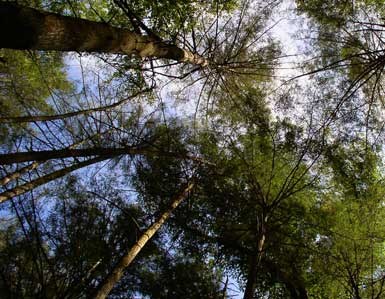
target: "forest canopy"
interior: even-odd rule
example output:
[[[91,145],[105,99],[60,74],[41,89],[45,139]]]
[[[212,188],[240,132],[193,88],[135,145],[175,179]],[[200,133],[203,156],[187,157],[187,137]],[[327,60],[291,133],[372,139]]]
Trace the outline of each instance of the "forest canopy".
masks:
[[[385,135],[385,3],[381,0],[333,1],[268,0],[153,1],[143,0],[24,0],[0,2],[0,216],[0,298],[170,298],[373,299],[385,298],[385,183],[383,142]]]

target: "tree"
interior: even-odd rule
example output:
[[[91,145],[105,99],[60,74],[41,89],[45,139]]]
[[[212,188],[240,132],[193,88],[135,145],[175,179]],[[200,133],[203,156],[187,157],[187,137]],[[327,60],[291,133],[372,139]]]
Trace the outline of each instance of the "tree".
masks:
[[[120,254],[119,248],[131,246],[136,240],[136,236],[143,227],[147,225],[144,213],[137,207],[124,203],[124,199],[112,190],[106,180],[99,185],[95,183],[94,188],[80,185],[77,178],[73,176],[66,180],[68,187],[57,190],[57,197],[52,198],[52,209],[48,210],[34,198],[28,201],[13,201],[13,215],[17,215],[16,221],[5,226],[2,230],[5,243],[1,250],[2,267],[1,292],[12,297],[22,297],[37,296],[43,298],[64,297],[71,298],[90,294],[94,286],[94,279],[99,280],[108,271]],[[143,257],[153,254],[156,246],[153,244],[141,253]]]
[[[32,8],[24,7],[11,3],[3,3],[0,5],[1,27],[11,29],[2,31],[3,39],[0,48],[27,49],[69,51],[104,52],[115,54],[125,54],[130,55],[135,54],[141,57],[154,57],[170,59],[204,66],[208,64],[206,60],[188,51],[166,43],[153,36],[144,35],[128,30],[112,27],[106,24],[68,17],[46,12],[41,12]],[[14,36],[19,36],[19,39],[14,39]]]
[[[47,151],[34,151],[0,155],[0,163],[4,165],[16,163],[33,162],[13,173],[5,175],[2,180],[5,189],[0,195],[0,202],[4,202],[16,196],[29,192],[42,185],[46,184],[75,171],[91,165],[114,158],[119,160],[119,157],[128,157],[152,156],[156,158],[163,157],[168,157],[179,160],[189,160],[194,163],[200,163],[204,162],[201,158],[189,154],[183,146],[176,141],[175,147],[169,144],[168,148],[164,147],[162,139],[169,137],[173,130],[177,129],[161,126],[158,128],[151,128],[145,133],[143,129],[139,131],[144,137],[137,136],[131,132],[129,137],[133,145],[129,145],[130,140],[125,138],[125,144],[120,143],[118,139],[116,143],[120,145],[114,149],[111,139],[108,147],[94,147],[76,148],[80,143],[74,144],[67,148]],[[28,171],[34,170],[39,166],[50,163],[50,160],[60,160],[62,159],[69,159],[70,163],[62,165],[57,169],[40,176],[35,179],[30,178],[26,183],[10,188],[12,181],[24,175]],[[78,158],[85,158],[79,161]]]
[[[38,296],[42,298],[93,296],[97,284],[103,282],[105,277],[111,272],[122,257],[123,250],[135,245],[138,237],[147,230],[146,226],[150,226],[150,219],[139,206],[126,203],[127,199],[112,187],[113,181],[103,180],[96,182],[92,185],[83,185],[77,177],[71,176],[66,179],[69,188],[60,188],[56,190],[52,208],[48,211],[34,199],[30,201],[15,201],[14,212],[17,216],[17,220],[1,228],[1,241],[0,258],[2,262],[0,285],[1,294],[6,294],[10,297],[21,297]],[[189,298],[197,298],[195,293],[205,297],[210,294],[215,298],[219,298],[219,284],[220,274],[214,276],[210,267],[198,259],[193,261],[178,251],[172,255],[167,250],[163,234],[158,234],[149,240],[146,246],[128,269],[124,269],[122,280],[114,289],[110,296],[127,296],[134,293],[153,294],[162,298],[171,298],[175,292]],[[191,268],[195,272],[190,275],[186,274],[189,278],[188,285],[184,279],[175,276],[174,273],[183,267]],[[157,277],[161,278],[157,285],[150,282]],[[200,289],[194,288],[195,283],[205,288]]]
[[[382,204],[384,189],[377,153],[369,149],[365,149],[364,142],[360,140],[346,147],[338,145],[328,155],[333,178],[332,185],[328,191],[323,193],[320,205],[320,212],[323,216],[320,220],[320,232],[316,242],[317,252],[314,256],[311,267],[313,270],[310,274],[316,279],[320,279],[310,292],[319,296],[316,298],[327,298],[333,296],[343,298],[379,298],[383,297],[384,271],[384,260],[381,251],[383,240],[383,216],[384,210]]]
[[[316,37],[310,42],[312,49],[309,59],[306,64],[308,71],[305,75],[312,75],[320,81],[320,85],[326,86],[329,96],[323,94],[327,106],[329,106],[332,98],[332,105],[329,117],[345,126],[347,122],[356,122],[358,126],[365,125],[368,141],[375,139],[377,135],[383,133],[382,121],[383,99],[384,95],[382,86],[384,81],[383,70],[384,66],[383,27],[381,20],[384,14],[384,9],[382,1],[372,1],[332,1],[328,2],[316,1],[297,1],[299,11],[305,13],[310,19],[309,25],[316,33]]]
[[[7,110],[0,117],[6,143],[0,147],[1,217],[8,219],[0,224],[0,291],[7,297],[100,297],[123,298],[136,296],[160,298],[231,298],[231,281],[236,280],[245,298],[334,298],[379,299],[383,294],[384,279],[383,228],[383,151],[380,146],[383,91],[381,86],[383,62],[381,14],[384,10],[377,1],[296,1],[298,11],[308,16],[289,15],[307,22],[299,29],[308,34],[299,46],[307,53],[287,52],[288,47],[280,47],[278,39],[290,25],[283,29],[278,16],[288,3],[280,1],[151,1],[143,0],[87,1],[59,0],[52,2],[28,1],[0,4],[0,10],[27,16],[28,30],[43,29],[35,42],[24,47],[55,47],[58,51],[81,50],[80,60],[92,59],[92,70],[81,64],[80,81],[68,92],[60,80],[46,89],[40,85],[45,75],[24,84],[22,70],[28,63],[4,70],[4,86],[16,86],[5,90]],[[39,69],[60,76],[61,54],[28,50],[28,55],[35,55],[39,64],[52,64],[56,73],[48,67]],[[47,46],[45,37],[60,27],[36,24],[44,20],[56,21],[69,29],[77,25],[80,29]],[[121,36],[134,37],[151,44],[155,52],[150,53],[146,43],[136,54],[130,49],[126,53],[120,48]],[[200,59],[200,64],[175,56],[173,50],[180,54],[185,51]],[[293,73],[306,80],[281,82],[281,78]],[[26,25],[5,16],[0,22],[13,22],[15,31]],[[13,107],[11,98],[19,91],[24,101]],[[25,105],[28,92],[38,99],[29,107]],[[6,85],[13,73],[18,74],[12,84]]]
[[[53,107],[46,102],[46,99],[56,92],[70,93],[73,88],[72,84],[68,81],[62,69],[63,65],[62,56],[60,53],[50,53],[16,52],[5,49],[0,49],[0,84],[1,92],[0,97],[1,101],[0,108],[0,122],[2,122],[2,118],[6,116],[11,117],[18,117],[22,115],[33,113],[52,113]],[[12,139],[23,134],[23,127],[11,124],[6,125],[2,123],[0,130],[0,139],[5,144],[9,144]]]
[[[261,279],[262,273],[270,273],[271,279],[279,282],[289,290],[294,287],[301,291],[302,285],[299,273],[291,274],[289,269],[282,269],[284,257],[278,266],[285,275],[274,275],[275,271],[274,265],[275,261],[280,259],[279,252],[274,256],[275,250],[287,235],[294,241],[294,232],[290,230],[290,223],[300,225],[302,216],[299,210],[305,215],[306,207],[311,206],[312,202],[308,189],[311,185],[312,180],[307,177],[307,171],[305,165],[292,156],[291,152],[278,140],[278,135],[272,135],[272,139],[252,134],[242,136],[238,142],[232,141],[229,147],[231,154],[222,160],[230,160],[221,172],[226,174],[224,180],[219,179],[216,185],[208,180],[205,191],[208,201],[212,201],[212,217],[217,220],[214,229],[214,234],[230,256],[228,260],[238,260],[233,266],[240,272],[246,282],[244,298],[253,298],[256,292],[262,297],[263,289],[258,283],[266,284],[266,280]],[[307,190],[305,199],[300,194]],[[290,216],[284,214],[290,210]],[[306,291],[301,298],[306,298]]]
[[[176,209],[181,202],[186,199],[190,192],[194,187],[194,181],[189,182],[185,188],[181,190],[180,194],[177,194],[171,202],[169,209],[163,212],[159,219],[148,228],[137,241],[132,248],[131,248],[123,255],[119,261],[108,275],[98,287],[94,297],[100,299],[108,297],[107,296],[118,281],[122,278],[124,270],[130,265],[137,255],[170,216],[172,212]]]
[[[315,180],[307,175],[312,162],[305,163],[304,156],[311,157],[311,150],[309,144],[303,143],[303,148],[298,145],[301,134],[299,129],[287,123],[274,123],[269,120],[269,113],[265,106],[264,113],[259,109],[260,115],[244,113],[241,121],[236,114],[240,112],[233,108],[232,114],[220,120],[223,130],[219,135],[218,131],[203,131],[194,142],[203,159],[212,163],[202,163],[198,169],[199,179],[196,192],[188,207],[179,210],[169,223],[174,234],[181,237],[180,246],[189,252],[199,252],[223,260],[223,264],[239,273],[246,284],[244,298],[253,298],[257,292],[261,296],[273,290],[275,284],[279,283],[286,294],[292,293],[293,298],[307,298],[304,277],[305,266],[300,266],[306,255],[304,251],[303,257],[295,259],[295,254],[292,247],[282,251],[276,250],[279,246],[286,248],[280,241],[287,240],[298,240],[299,245],[316,237],[313,231],[306,232],[306,239],[297,231],[298,226],[304,226],[301,222],[314,202],[310,189]],[[145,195],[143,203],[151,209],[157,210],[180,176],[179,167],[167,161],[149,158],[137,172],[139,189]],[[245,103],[263,106],[263,101],[251,91],[245,94]],[[291,266],[294,262],[299,269],[283,268],[284,260]],[[289,251],[293,252],[293,260],[288,260],[287,255]],[[231,131],[226,132],[227,126],[232,120]],[[263,293],[264,288],[268,282],[270,287]],[[238,132],[236,124],[237,120],[240,127]]]

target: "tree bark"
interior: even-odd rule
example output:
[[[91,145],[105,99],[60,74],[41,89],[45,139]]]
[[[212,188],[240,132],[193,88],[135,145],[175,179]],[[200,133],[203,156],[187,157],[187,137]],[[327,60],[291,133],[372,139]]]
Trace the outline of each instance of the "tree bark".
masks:
[[[0,186],[3,186],[9,183],[9,182],[17,179],[27,172],[35,169],[41,164],[39,163],[43,162],[47,160],[45,159],[38,162],[36,161],[12,173],[11,173],[0,179]],[[78,142],[74,143],[68,147],[68,150],[72,149],[77,146],[81,145],[83,143],[89,139],[85,139]],[[101,136],[100,132],[95,134],[90,137],[92,137]]]
[[[45,184],[50,182],[56,179],[64,176],[69,173],[87,166],[93,164],[97,163],[110,158],[110,156],[104,156],[102,157],[98,157],[77,163],[73,165],[53,172],[49,174],[43,176],[24,184],[20,186],[15,187],[0,194],[0,204],[16,196],[21,195],[38,187]]]
[[[170,216],[171,214],[183,200],[187,197],[189,193],[195,185],[194,181],[188,183],[183,189],[173,200],[170,207],[164,212],[156,222],[147,229],[131,249],[123,256],[101,284],[98,287],[95,293],[94,299],[101,299],[106,298],[116,283],[120,280],[123,275],[125,269],[130,265],[137,255],[145,245],[153,236],[163,224]]]
[[[249,267],[247,279],[246,289],[245,290],[243,299],[253,299],[256,287],[256,282],[257,274],[258,254],[253,254],[255,255],[250,256]]]
[[[257,283],[257,270],[259,265],[262,258],[266,236],[265,235],[265,225],[261,223],[260,232],[260,237],[258,241],[258,250],[256,254],[254,254],[250,257],[249,268],[249,272],[248,272],[246,288],[245,290],[243,299],[253,299],[254,297],[255,292]]]
[[[11,173],[0,179],[0,186],[3,186],[9,183],[9,182],[17,179],[27,172],[36,169],[41,163],[46,161],[46,159],[42,159],[44,160],[36,161],[34,162],[12,173]],[[112,129],[110,129],[105,132],[101,133],[97,133],[87,138],[72,144],[66,149],[70,150],[75,148],[75,147],[80,145],[93,137],[96,137],[106,133]]]
[[[36,168],[39,164],[38,162],[34,162],[29,165],[22,168],[17,171],[10,174],[0,179],[0,186],[3,186],[12,181],[18,178],[23,175],[23,174]]]
[[[0,154],[0,165],[4,165],[11,164],[34,161],[46,161],[52,159],[56,159],[74,157],[104,156],[115,156],[129,154],[137,155],[140,154],[147,154],[151,153],[151,150],[141,148],[133,147],[111,148],[97,147],[92,148],[78,149],[67,148],[58,150],[37,151],[21,152],[6,154]],[[153,150],[152,153],[156,153]]]
[[[110,156],[108,157],[123,155],[158,155],[166,157],[172,157],[180,159],[188,159],[200,163],[211,164],[211,163],[200,158],[188,154],[184,154],[169,152],[164,152],[159,150],[153,149],[148,145],[148,148],[131,146],[133,147],[111,148],[97,147],[81,149],[76,149],[68,148],[56,150],[38,151],[21,152],[6,154],[0,154],[0,165],[6,165],[18,163],[37,161],[46,161],[52,159],[60,159],[73,157]]]
[[[126,29],[113,27],[104,23],[90,21],[41,11],[31,8],[20,6],[14,3],[4,2],[0,2],[0,48],[25,49],[45,50],[111,53],[118,54],[137,55],[141,57],[151,57],[162,58],[204,66],[208,65],[208,61],[198,55],[188,51],[146,35],[139,34]]]

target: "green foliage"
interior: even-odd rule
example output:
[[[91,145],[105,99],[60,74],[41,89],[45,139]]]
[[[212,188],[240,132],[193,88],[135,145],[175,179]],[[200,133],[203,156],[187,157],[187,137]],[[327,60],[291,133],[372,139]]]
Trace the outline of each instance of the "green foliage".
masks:
[[[49,104],[49,99],[56,93],[63,93],[68,92],[73,88],[71,83],[67,79],[66,75],[63,69],[64,66],[61,53],[28,52],[0,49],[0,56],[0,116],[22,116],[31,114],[46,113],[52,113],[53,109]],[[9,137],[9,125],[0,125],[0,138],[4,143]]]
[[[269,37],[255,37],[264,27],[272,11],[270,7],[260,13],[258,4],[250,0],[240,9],[237,1],[98,1],[58,1],[25,1],[28,5],[64,14],[103,22],[147,33],[117,6],[122,4],[164,41],[183,44],[202,42],[195,50],[210,58],[210,65],[192,72],[192,80],[208,79],[202,85],[202,99],[209,85],[207,108],[207,119],[204,125],[186,118],[170,117],[164,100],[155,108],[161,90],[139,96],[133,103],[64,120],[23,125],[18,128],[29,128],[32,135],[25,138],[14,124],[2,125],[0,136],[4,144],[13,134],[22,141],[12,143],[12,150],[63,149],[77,141],[73,148],[129,146],[134,145],[147,152],[110,158],[91,175],[87,169],[49,186],[39,193],[32,192],[12,201],[2,212],[12,220],[0,226],[0,295],[9,298],[65,298],[88,297],[121,257],[164,210],[185,183],[194,178],[196,186],[149,243],[144,247],[111,292],[111,298],[126,298],[138,295],[153,298],[225,298],[227,294],[221,282],[226,274],[238,279],[241,288],[253,279],[250,269],[256,256],[255,298],[382,298],[385,279],[385,259],[384,252],[385,228],[383,153],[370,150],[370,135],[363,141],[338,126],[343,122],[363,134],[362,123],[371,124],[362,109],[362,99],[375,111],[373,90],[384,96],[380,85],[384,57],[381,38],[373,41],[373,28],[362,31],[361,13],[366,12],[377,21],[384,12],[380,1],[297,1],[299,10],[312,18],[318,35],[314,50],[320,57],[307,66],[320,81],[303,95],[299,89],[284,95],[295,109],[296,98],[323,109],[293,110],[295,116],[276,111],[273,76],[280,52],[278,44]],[[0,116],[23,116],[73,110],[68,97],[54,107],[53,93],[65,94],[73,89],[63,71],[62,55],[55,53],[26,52],[0,50]],[[84,87],[77,96],[79,107],[94,107],[121,100],[148,85],[163,85],[163,81],[154,79],[159,66],[158,62],[123,56],[102,57],[113,69],[103,83]],[[81,162],[84,157],[70,157],[45,163],[5,185],[4,190],[69,164]],[[213,19],[218,11],[233,9],[235,14],[228,21],[228,27]],[[4,176],[25,165],[21,164],[0,168]],[[198,17],[211,14],[210,23],[201,25]],[[195,41],[186,37],[193,30]],[[147,78],[144,68],[154,73]],[[326,73],[317,72],[320,67],[325,67]],[[351,95],[359,89],[364,92]],[[350,89],[352,94],[343,94]]]
[[[58,53],[26,52],[1,49],[0,56],[2,60],[0,66],[1,80],[0,82],[2,91],[1,96],[1,111],[2,115],[10,115],[19,116],[26,113],[27,109],[35,109],[38,111],[50,111],[49,107],[46,103],[46,99],[57,90],[62,91],[70,90],[71,86],[67,79],[63,69],[62,55]]]
[[[308,1],[298,0],[297,3],[299,10],[305,12],[310,16],[314,18],[324,25],[341,26],[345,24],[353,15],[361,10],[359,9],[364,9],[376,11],[383,15],[384,11],[384,4],[383,0],[367,0],[351,1],[347,0],[339,1],[328,1],[312,0]]]
[[[358,143],[346,148],[340,147],[329,153],[330,165],[333,170],[332,186],[320,197],[320,213],[322,213],[319,234],[316,240],[316,250],[309,275],[313,281],[313,285],[308,291],[317,298],[330,298],[330,296],[337,298],[370,298],[375,297],[379,298],[384,295],[381,286],[384,280],[383,271],[385,264],[383,253],[384,220],[385,212],[383,201],[385,191],[377,154]]]
[[[236,7],[238,0],[219,0],[203,1],[199,0],[189,1],[184,1],[180,0],[174,1],[158,1],[138,0],[130,1],[120,0],[116,1],[110,0],[73,1],[55,0],[42,5],[54,12],[95,21],[110,23],[114,25],[127,27],[135,29],[129,19],[118,9],[117,4],[127,4],[129,8],[140,20],[145,21],[146,25],[156,33],[164,38],[165,36],[169,38],[173,36],[180,30],[190,30],[196,25],[197,19],[197,15],[203,11],[214,12],[218,9],[230,11]]]
[[[141,274],[141,282],[140,289],[141,293],[152,298],[166,299],[170,298],[187,298],[191,299],[204,298],[223,298],[220,285],[221,275],[213,266],[201,260],[200,255],[192,256],[182,256],[174,255],[172,256],[166,256],[159,260],[156,268],[144,269]]]
[[[376,85],[381,83],[383,80],[381,69],[383,68],[383,43],[381,35],[382,29],[382,22],[385,12],[383,1],[373,1],[369,0],[355,1],[297,1],[299,12],[304,12],[313,21],[311,27],[314,28],[318,36],[316,40],[313,44],[320,53],[321,59],[315,59],[317,65],[312,67],[320,70],[325,67],[327,69],[334,69],[340,76],[345,75],[351,84],[352,90],[358,82],[363,82],[361,86],[366,95],[373,101],[374,98],[380,100],[382,95],[375,95]]]
[[[148,135],[151,136],[149,144],[155,149],[162,150],[160,155],[155,153],[141,157],[137,163],[133,184],[139,192],[139,198],[143,204],[152,213],[159,213],[167,207],[175,194],[178,193],[182,185],[191,178],[192,175],[190,162],[187,157],[186,140],[189,138],[187,128],[177,123],[171,121],[169,124],[164,124],[156,125],[156,123],[147,123]]]
[[[189,206],[179,210],[170,223],[176,233],[183,232],[179,245],[187,252],[194,252],[198,251],[202,254],[214,254],[224,267],[237,273],[243,281],[247,280],[249,257],[256,252],[261,235],[259,223],[264,222],[266,230],[266,248],[258,271],[257,292],[259,296],[276,293],[276,296],[287,296],[291,291],[305,289],[305,272],[307,268],[309,251],[304,248],[316,237],[316,231],[308,227],[307,223],[313,220],[313,207],[315,203],[315,194],[309,188],[311,182],[304,164],[297,155],[295,144],[298,140],[298,132],[296,127],[287,123],[270,123],[266,119],[263,124],[255,122],[255,127],[250,126],[245,133],[232,132],[227,135],[205,132],[201,134],[197,142],[205,161],[215,161],[215,166],[203,163],[199,168],[199,190],[194,194]]]

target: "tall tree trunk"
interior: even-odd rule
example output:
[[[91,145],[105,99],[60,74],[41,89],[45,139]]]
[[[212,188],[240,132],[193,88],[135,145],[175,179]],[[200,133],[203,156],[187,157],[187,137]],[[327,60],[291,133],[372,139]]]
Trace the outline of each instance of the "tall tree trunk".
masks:
[[[255,294],[257,279],[257,273],[258,267],[262,258],[266,236],[265,235],[265,225],[266,224],[262,223],[260,229],[260,237],[258,241],[258,246],[257,250],[258,250],[256,254],[251,255],[249,263],[249,268],[246,287],[243,299],[253,299]],[[264,219],[263,216],[262,219]]]
[[[57,150],[38,151],[20,152],[0,155],[0,165],[5,165],[33,161],[46,161],[52,159],[75,157],[103,156],[115,156],[127,154],[131,154],[135,155],[142,154],[147,154],[151,152],[151,150],[145,149],[141,149],[134,146],[133,147],[111,148],[97,147],[81,149],[74,149],[68,148]]]
[[[195,157],[189,154],[184,154],[169,152],[165,152],[148,147],[148,148],[139,147],[131,146],[133,147],[112,148],[96,147],[81,149],[76,149],[68,148],[56,150],[38,151],[21,152],[6,154],[0,154],[0,165],[4,165],[35,161],[46,161],[52,159],[58,159],[74,157],[106,156],[110,157],[122,155],[158,155],[166,157],[172,157],[180,159],[188,159],[199,163],[212,164],[198,157]]]
[[[0,186],[3,186],[7,184],[12,181],[17,179],[27,172],[36,169],[41,163],[46,161],[46,159],[43,160],[38,161],[36,161],[12,173],[11,173],[0,179]],[[68,147],[68,150],[73,149],[77,146],[78,146],[91,139],[94,137],[100,136],[112,130],[110,129],[105,132],[101,133],[97,133],[88,137],[88,138],[79,141],[74,143]]]
[[[43,162],[47,160],[45,159],[38,162],[36,161],[12,173],[11,173],[0,179],[0,186],[3,186],[7,184],[12,181],[17,179],[27,172],[35,169],[41,164],[39,163]],[[87,138],[72,144],[68,148],[68,149],[72,149],[80,145],[88,140],[93,137],[96,137],[101,135],[101,133],[97,133]],[[110,128],[107,132],[111,130]]]
[[[38,167],[39,163],[38,162],[34,162],[22,168],[17,171],[14,172],[5,176],[0,179],[0,186],[4,186],[5,185],[11,181],[18,179],[20,177],[25,173],[34,169]]]
[[[138,55],[142,57],[151,57],[164,58],[204,66],[208,65],[208,61],[196,54],[194,54],[175,45],[171,45],[152,37],[136,33],[125,29],[113,27],[107,24],[40,11],[31,8],[20,6],[14,3],[4,2],[0,2],[0,48],[26,49],[89,52],[98,52],[133,55]]]
[[[248,273],[247,278],[246,288],[245,290],[243,299],[253,299],[256,287],[257,272],[258,258],[258,254],[254,254],[250,256]]]
[[[116,283],[120,280],[123,275],[124,270],[130,265],[137,255],[145,245],[153,236],[163,224],[170,216],[171,214],[183,200],[187,197],[189,193],[195,185],[194,180],[189,183],[183,189],[173,200],[170,207],[163,213],[157,221],[146,230],[132,248],[123,256],[101,284],[97,287],[94,298],[97,299],[101,299],[106,298]]]
[[[15,187],[0,194],[0,204],[16,196],[21,195],[38,187],[52,181],[76,170],[80,169],[89,165],[97,163],[110,158],[110,156],[105,156],[101,157],[98,157],[77,163],[73,165],[53,172],[43,176],[24,184],[20,186]]]

